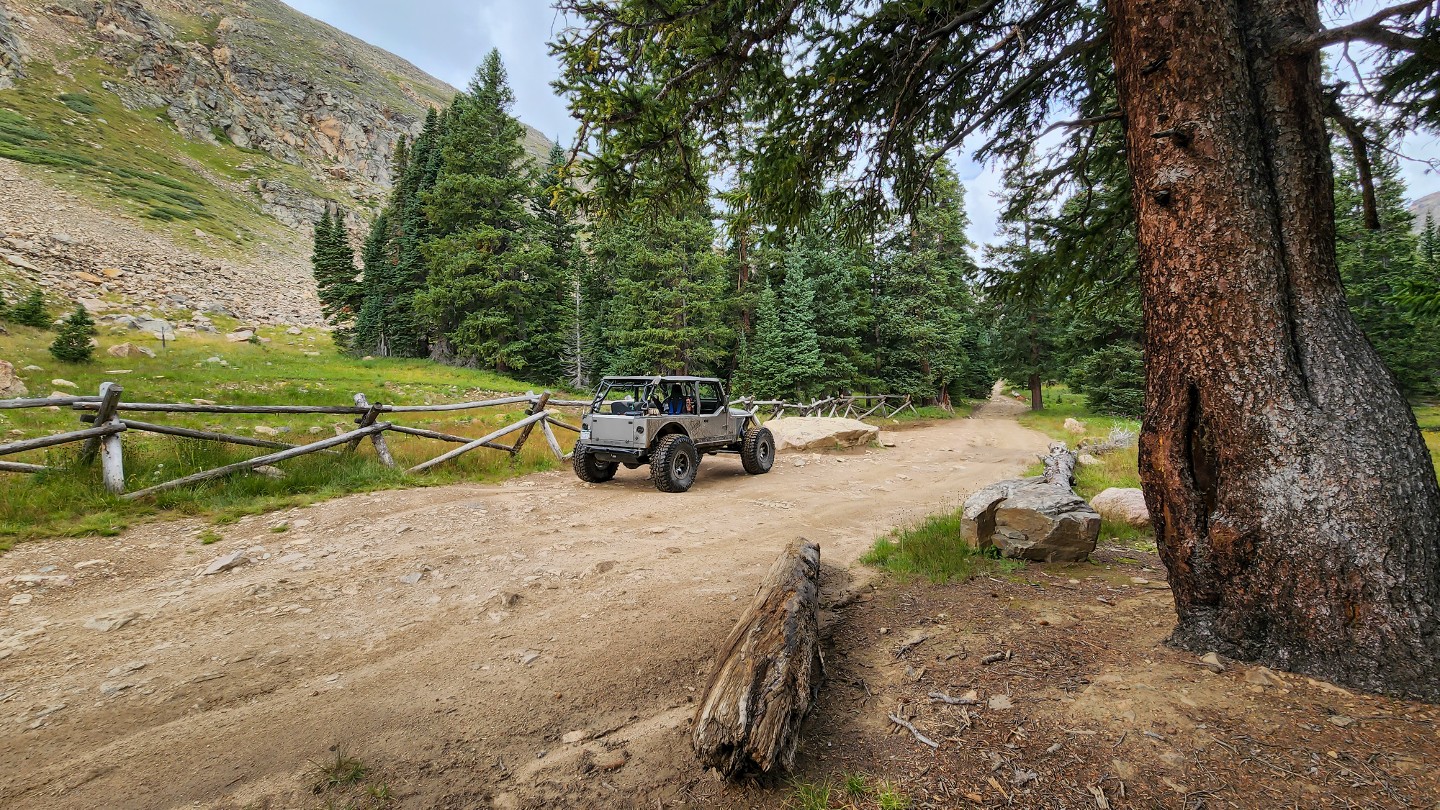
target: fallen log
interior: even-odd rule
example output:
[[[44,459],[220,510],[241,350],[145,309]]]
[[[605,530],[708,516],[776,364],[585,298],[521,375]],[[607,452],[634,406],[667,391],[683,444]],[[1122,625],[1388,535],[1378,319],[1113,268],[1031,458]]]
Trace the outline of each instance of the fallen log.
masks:
[[[1074,470],[1078,459],[1078,454],[1069,450],[1066,443],[1057,441],[1050,444],[1048,453],[1042,460],[1044,467],[1042,479],[1045,483],[1064,487],[1069,490],[1075,486]]]
[[[788,770],[793,764],[801,724],[817,694],[824,669],[818,640],[819,546],[802,538],[790,544],[769,571],[754,599],[724,643],[697,708],[691,745],[704,765],[715,768],[726,778]]]

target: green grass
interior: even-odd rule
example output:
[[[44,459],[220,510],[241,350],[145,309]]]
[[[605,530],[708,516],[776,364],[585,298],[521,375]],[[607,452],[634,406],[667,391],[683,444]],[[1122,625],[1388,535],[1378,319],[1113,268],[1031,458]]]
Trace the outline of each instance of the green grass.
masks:
[[[819,782],[793,781],[786,806],[790,810],[869,810],[908,810],[912,805],[911,800],[901,792],[893,782],[852,773],[843,775],[838,786],[829,778]]]
[[[12,362],[36,398],[52,393],[95,394],[103,381],[118,381],[124,388],[123,401],[178,402],[205,399],[226,404],[351,405],[353,393],[364,392],[372,403],[433,405],[541,388],[482,371],[446,367],[419,360],[360,360],[337,354],[322,331],[292,337],[270,327],[260,330],[272,343],[228,343],[220,336],[184,334],[166,346],[137,332],[101,333],[95,363],[80,365],[59,364],[45,351],[54,333],[10,325],[10,336],[0,336],[0,356]],[[459,482],[496,481],[524,472],[558,468],[541,434],[535,432],[517,460],[497,451],[479,449],[421,475],[407,475],[401,470],[454,446],[430,440],[387,433],[387,442],[401,469],[380,465],[368,440],[354,456],[313,454],[280,463],[281,480],[245,472],[130,503],[109,495],[100,483],[98,466],[75,468],[76,444],[6,457],[59,468],[40,475],[1,473],[5,497],[0,499],[0,552],[21,540],[56,536],[113,535],[138,522],[192,514],[222,526],[245,516],[358,492]],[[129,431],[123,436],[126,488],[130,491],[271,451]],[[354,427],[352,415],[308,415],[134,414],[140,420],[255,437],[259,426],[286,431],[270,438],[301,445]],[[524,405],[471,411],[394,415],[397,423],[465,436],[477,436],[522,417]],[[78,413],[66,407],[0,411],[0,443],[82,428]],[[124,340],[151,347],[158,357],[117,359],[105,355],[105,349]],[[77,383],[75,390],[50,385],[56,377]],[[574,434],[557,430],[557,438],[568,446]],[[218,355],[230,365],[204,362]],[[44,371],[22,372],[31,363]]]
[[[1427,404],[1414,407],[1415,413],[1425,441],[1429,449],[1433,464],[1440,475],[1440,404]]]
[[[203,545],[210,545],[219,542],[223,540],[223,536],[211,529],[205,529],[198,534],[196,539]]]
[[[994,549],[983,551],[972,548],[961,539],[961,512],[930,516],[915,526],[897,529],[878,539],[872,548],[860,561],[886,571],[903,581],[916,577],[924,577],[935,583],[964,581],[982,572],[1014,570],[1024,566],[1022,562],[1000,558]]]

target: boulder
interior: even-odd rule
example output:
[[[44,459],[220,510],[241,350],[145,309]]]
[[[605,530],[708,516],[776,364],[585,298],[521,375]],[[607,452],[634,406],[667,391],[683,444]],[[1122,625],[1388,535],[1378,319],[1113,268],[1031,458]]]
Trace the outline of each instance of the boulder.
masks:
[[[113,357],[122,358],[147,357],[154,358],[157,354],[152,350],[147,348],[134,345],[133,343],[125,342],[111,347],[107,350],[107,354]]]
[[[51,384],[56,387],[69,388],[73,389],[78,387],[77,383],[61,378],[56,378],[51,381]]]
[[[1115,523],[1123,524],[1138,528],[1145,528],[1151,525],[1150,515],[1141,489],[1135,488],[1108,488],[1095,496],[1090,502],[1091,506],[1105,519]]]
[[[1063,426],[1066,431],[1076,435],[1083,435],[1087,430],[1086,424],[1069,416],[1065,421]]]
[[[22,398],[27,396],[29,392],[23,381],[16,377],[13,365],[7,361],[0,360],[0,399]]]
[[[974,548],[996,547],[1006,557],[1045,562],[1081,561],[1095,548],[1101,521],[1100,515],[1067,487],[1047,483],[1037,478],[1003,480],[984,488],[967,499],[962,514],[962,539]]]
[[[764,424],[774,435],[777,451],[798,451],[845,448],[869,444],[879,439],[879,428],[857,420],[842,418],[810,417],[787,417],[769,421]]]
[[[254,336],[254,332],[247,329],[237,331],[226,334],[226,340],[230,342],[249,342]]]

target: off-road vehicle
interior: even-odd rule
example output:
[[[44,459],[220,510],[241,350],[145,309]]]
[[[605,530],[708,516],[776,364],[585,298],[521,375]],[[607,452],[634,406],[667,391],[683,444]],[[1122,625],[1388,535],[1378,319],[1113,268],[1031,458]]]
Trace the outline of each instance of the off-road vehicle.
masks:
[[[653,484],[663,492],[686,492],[694,482],[702,455],[738,454],[746,472],[755,475],[767,473],[774,463],[775,443],[770,431],[762,426],[753,412],[729,407],[723,385],[719,379],[686,376],[616,377],[603,378],[582,421],[582,430],[571,460],[576,474],[583,481],[597,483],[613,479],[619,464],[634,469],[648,463]]]

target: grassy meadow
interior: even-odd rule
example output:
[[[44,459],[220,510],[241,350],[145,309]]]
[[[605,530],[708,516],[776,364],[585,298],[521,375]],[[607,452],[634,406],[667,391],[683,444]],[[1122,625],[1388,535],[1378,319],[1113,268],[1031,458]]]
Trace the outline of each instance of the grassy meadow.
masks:
[[[353,405],[353,393],[363,392],[373,404],[436,404],[526,392],[540,387],[482,371],[447,367],[420,360],[381,359],[361,360],[336,353],[326,333],[311,329],[295,337],[276,327],[260,330],[269,343],[229,343],[222,335],[186,334],[166,345],[138,331],[111,334],[102,326],[95,362],[82,365],[58,363],[46,350],[55,333],[7,324],[10,334],[0,337],[0,357],[12,363],[34,397],[96,394],[102,381],[116,381],[125,388],[121,401],[181,402],[203,399],[226,404]],[[354,456],[312,454],[278,464],[287,475],[277,480],[248,472],[163,493],[139,502],[123,502],[104,491],[97,466],[65,470],[81,446],[74,444],[8,456],[4,459],[61,467],[60,471],[38,474],[0,473],[0,551],[21,539],[115,533],[140,520],[199,514],[222,524],[246,515],[356,492],[410,486],[499,480],[516,474],[559,467],[538,429],[518,457],[482,448],[417,476],[380,465],[368,439]],[[123,434],[126,486],[129,491],[273,451],[130,431]],[[164,414],[131,412],[131,419],[303,444],[355,428],[353,415]],[[522,417],[524,405],[468,411],[392,415],[396,423],[475,438]],[[53,407],[0,411],[0,443],[83,428],[77,410]],[[387,432],[387,443],[402,469],[453,448],[452,444]],[[113,358],[104,353],[110,346],[127,341],[155,350],[157,358]],[[557,436],[567,451],[575,435],[559,429]],[[53,378],[77,383],[76,389],[51,384]],[[21,371],[31,364],[43,371]]]

